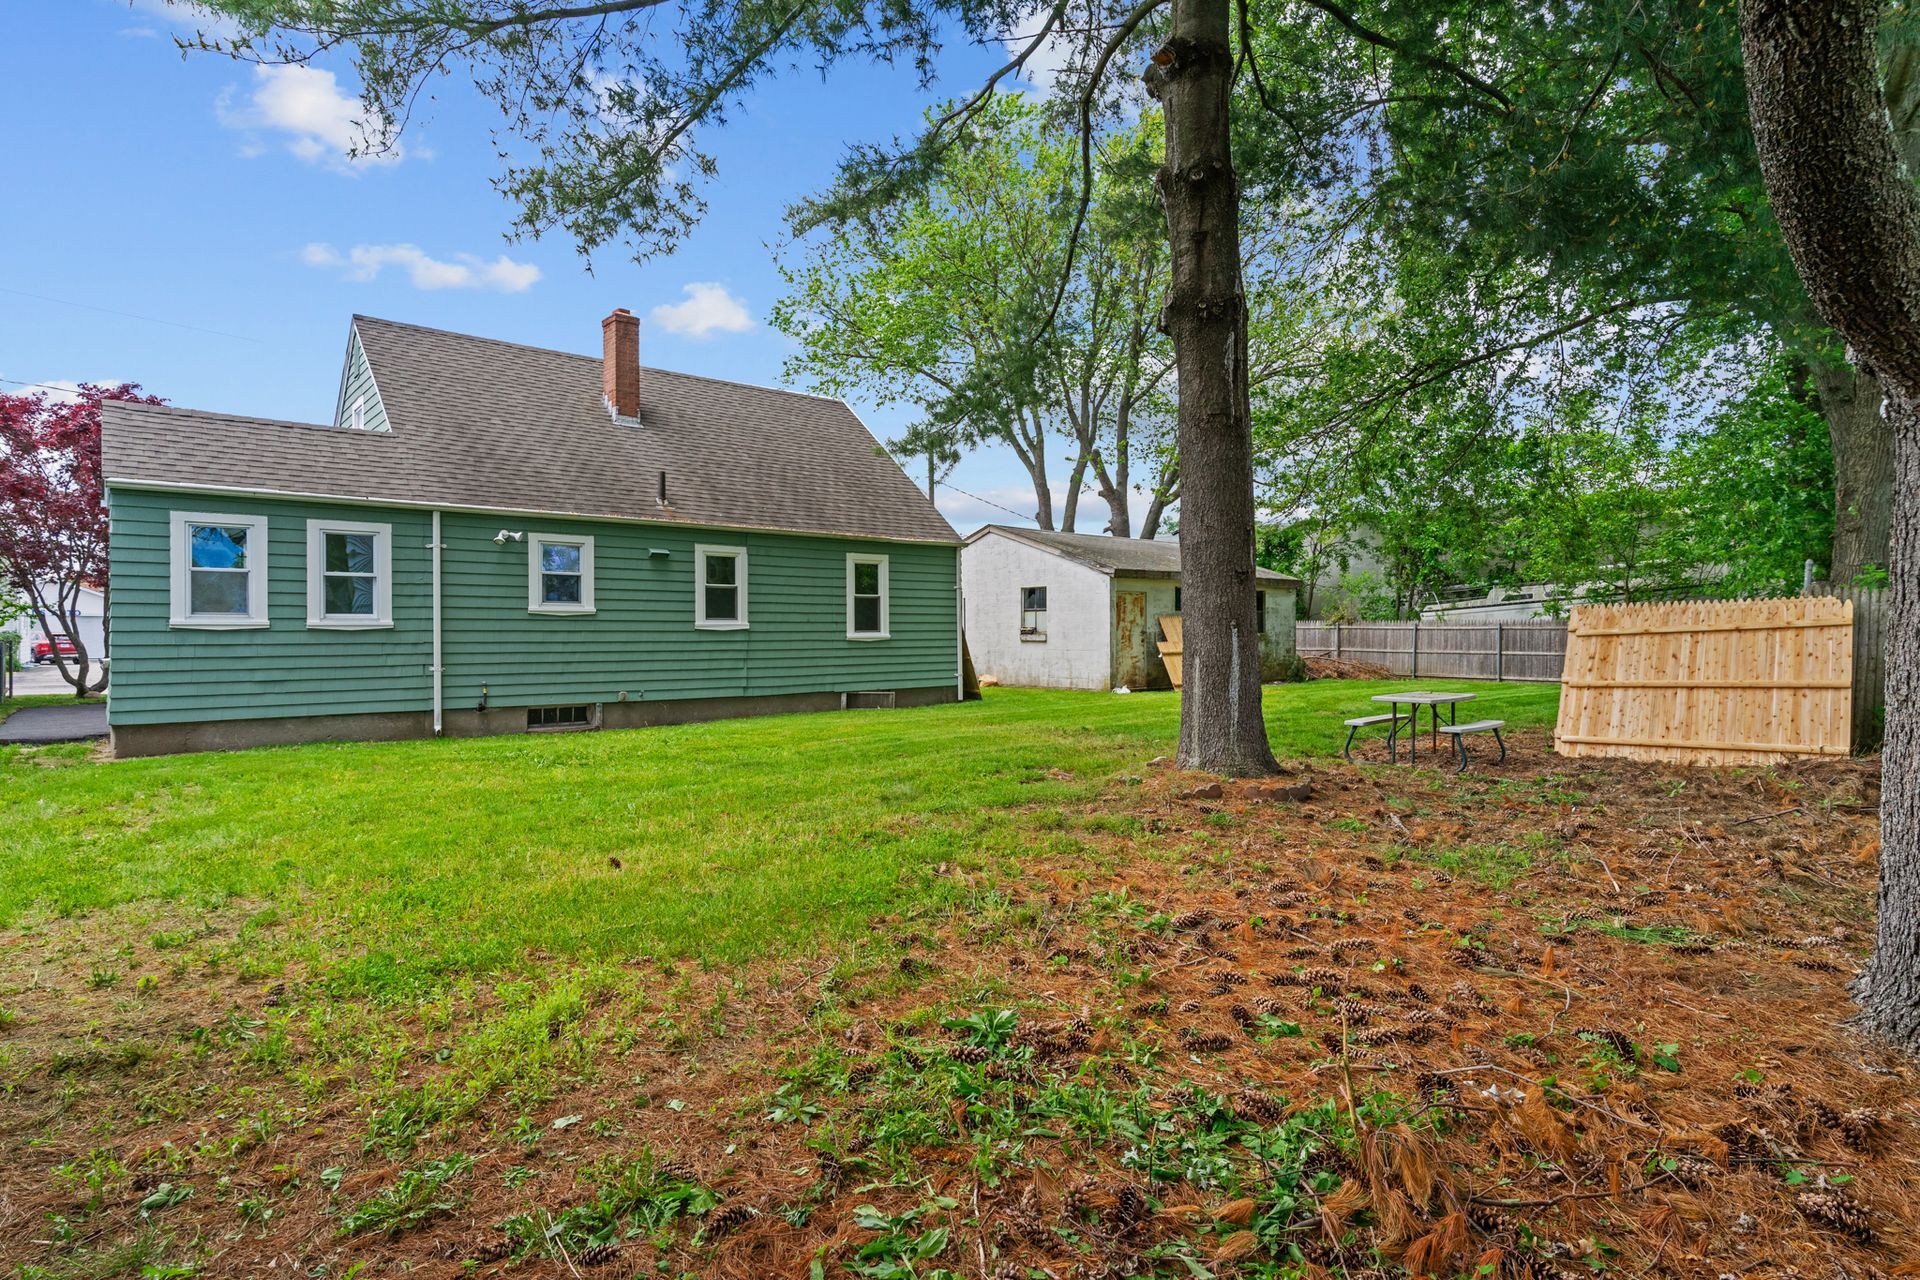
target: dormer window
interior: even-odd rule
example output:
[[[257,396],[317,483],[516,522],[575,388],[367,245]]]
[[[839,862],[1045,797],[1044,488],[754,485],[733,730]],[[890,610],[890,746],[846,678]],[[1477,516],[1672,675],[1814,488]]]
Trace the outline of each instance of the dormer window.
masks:
[[[355,398],[349,410],[348,419],[348,424],[351,429],[358,431],[365,431],[365,396],[360,396]]]

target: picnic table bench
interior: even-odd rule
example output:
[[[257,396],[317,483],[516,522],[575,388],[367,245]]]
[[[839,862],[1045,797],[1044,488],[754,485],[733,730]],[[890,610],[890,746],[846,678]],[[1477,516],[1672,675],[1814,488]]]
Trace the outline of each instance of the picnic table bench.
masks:
[[[1387,713],[1358,716],[1343,721],[1349,732],[1342,755],[1351,762],[1351,750],[1359,730],[1377,725],[1387,725],[1390,761],[1396,763],[1398,742],[1403,731],[1409,730],[1410,762],[1417,762],[1420,707],[1428,707],[1430,716],[1430,745],[1437,747],[1440,734],[1448,734],[1461,761],[1460,769],[1464,771],[1466,760],[1464,737],[1473,733],[1492,732],[1500,748],[1499,761],[1505,761],[1505,747],[1498,731],[1505,726],[1503,721],[1483,720],[1460,724],[1457,718],[1458,704],[1474,700],[1475,694],[1410,691],[1373,695],[1372,700],[1390,705]],[[1441,726],[1438,716],[1439,708],[1444,705],[1449,709],[1449,723]],[[1403,714],[1399,708],[1404,705],[1409,709]]]

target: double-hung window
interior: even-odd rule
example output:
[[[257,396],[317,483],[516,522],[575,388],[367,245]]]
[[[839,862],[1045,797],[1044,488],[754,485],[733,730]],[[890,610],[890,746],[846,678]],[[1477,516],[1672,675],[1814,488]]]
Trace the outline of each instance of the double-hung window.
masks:
[[[592,613],[594,609],[594,538],[551,535],[529,535],[529,611],[545,613]]]
[[[215,629],[267,627],[267,518],[174,512],[170,521],[170,625]]]
[[[847,634],[850,639],[867,640],[887,639],[889,635],[889,603],[888,556],[851,552],[847,557]]]
[[[1046,630],[1047,592],[1046,586],[1021,587],[1021,612],[1020,633],[1023,638],[1044,638]]]
[[[746,549],[740,547],[697,545],[695,549],[695,623],[697,627],[712,629],[743,629],[748,626],[747,597],[748,566]]]
[[[316,628],[380,628],[392,626],[391,524],[309,520],[307,540],[308,626]]]

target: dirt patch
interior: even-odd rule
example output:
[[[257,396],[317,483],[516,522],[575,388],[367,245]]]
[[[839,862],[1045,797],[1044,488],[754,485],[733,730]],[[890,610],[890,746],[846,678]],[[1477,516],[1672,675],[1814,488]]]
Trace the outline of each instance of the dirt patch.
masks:
[[[141,1265],[197,1265],[199,1274],[607,1274],[965,1276],[1392,1274],[1849,1276],[1909,1273],[1920,1193],[1911,1063],[1849,1033],[1846,988],[1869,943],[1878,775],[1869,763],[1825,762],[1740,772],[1559,759],[1523,732],[1505,764],[1460,775],[1382,765],[1314,765],[1306,801],[1240,783],[1194,800],[1203,779],[1146,767],[1074,813],[1033,813],[1034,853],[945,916],[882,919],[854,950],[722,973],[651,963],[586,973],[562,967],[537,991],[477,983],[402,1009],[365,1009],[287,974],[242,976],[244,913],[199,923],[203,946],[230,959],[161,1003],[95,977],[114,921],[54,922],[8,938],[0,970],[7,1103],[0,1111],[0,1260],[101,1273],[108,1249],[146,1249]],[[487,1052],[515,1069],[484,1074]]]

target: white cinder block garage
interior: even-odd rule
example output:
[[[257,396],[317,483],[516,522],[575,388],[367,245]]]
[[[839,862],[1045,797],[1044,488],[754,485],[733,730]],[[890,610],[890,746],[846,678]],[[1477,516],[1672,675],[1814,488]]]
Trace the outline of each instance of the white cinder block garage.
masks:
[[[1179,547],[1175,541],[1129,539],[986,525],[966,538],[962,556],[966,640],[977,672],[1004,685],[1101,690],[1170,687],[1168,673],[1158,651],[1160,617],[1180,612],[1182,590]],[[1258,573],[1262,670],[1266,676],[1294,653],[1296,579],[1261,568]]]

